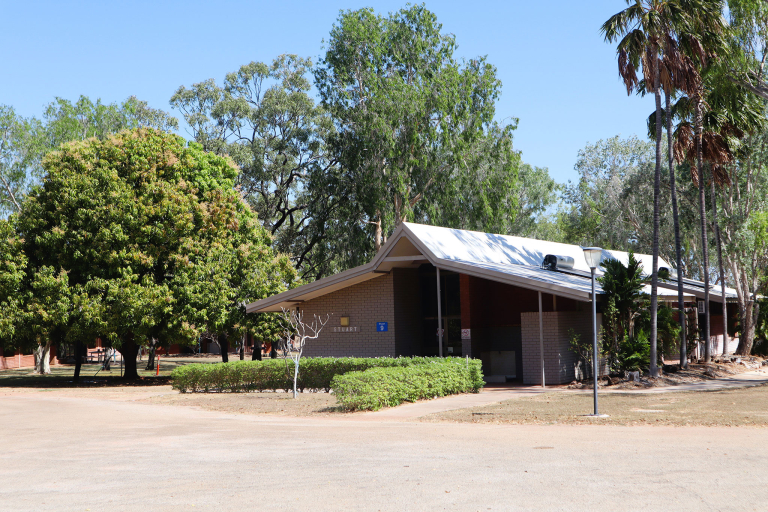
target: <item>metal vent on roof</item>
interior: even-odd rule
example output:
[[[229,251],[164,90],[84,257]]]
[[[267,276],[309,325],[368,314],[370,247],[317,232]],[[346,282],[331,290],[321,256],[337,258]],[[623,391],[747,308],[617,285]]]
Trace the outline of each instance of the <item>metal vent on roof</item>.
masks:
[[[574,258],[569,256],[553,255],[549,254],[544,257],[544,260],[541,265],[541,268],[551,270],[572,270],[574,266]]]

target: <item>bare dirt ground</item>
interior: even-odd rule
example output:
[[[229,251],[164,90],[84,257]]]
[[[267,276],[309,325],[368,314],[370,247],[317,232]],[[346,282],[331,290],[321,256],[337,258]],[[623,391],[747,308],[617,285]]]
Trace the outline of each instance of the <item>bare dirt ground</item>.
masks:
[[[172,393],[155,396],[146,400],[151,403],[163,405],[175,405],[199,407],[206,410],[240,414],[268,414],[284,416],[314,416],[319,415],[326,416],[343,413],[339,407],[333,394],[325,393],[299,393],[297,399],[293,398],[292,393],[280,392],[248,393]]]
[[[763,364],[764,358],[751,356],[747,357],[730,356],[724,357],[713,357],[713,362],[708,364],[691,362],[686,369],[679,369],[679,364],[665,364],[659,378],[651,379],[647,375],[643,376],[637,381],[625,378],[611,377],[600,377],[598,386],[610,386],[615,389],[630,389],[672,386],[713,380],[740,374],[746,372],[758,370],[768,371],[768,365]],[[575,389],[591,389],[591,382],[574,382],[568,388]]]
[[[563,390],[522,397],[486,406],[442,412],[423,417],[421,421],[436,422],[450,421],[455,422],[508,424],[567,424],[572,425],[597,423],[607,425],[698,426],[710,426],[733,427],[737,426],[768,427],[768,385],[733,390],[662,393],[613,392],[609,393],[599,393],[599,413],[608,414],[609,418],[592,418],[585,415],[593,413],[593,394]]]

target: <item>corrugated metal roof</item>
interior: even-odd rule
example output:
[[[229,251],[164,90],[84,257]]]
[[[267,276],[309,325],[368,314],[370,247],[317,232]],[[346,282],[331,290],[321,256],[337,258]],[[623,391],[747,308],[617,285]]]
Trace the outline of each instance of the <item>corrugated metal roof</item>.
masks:
[[[589,302],[591,295],[591,276],[581,246],[510,236],[409,223],[402,223],[371,262],[253,303],[247,306],[247,312],[272,311],[323,295],[380,275],[381,268],[387,269],[393,266],[417,264],[421,261],[443,268],[509,284]],[[570,271],[553,271],[539,268],[547,254],[571,257],[574,261],[574,269]],[[703,283],[684,279],[684,291],[689,300],[691,295],[701,298],[704,292]],[[669,298],[678,296],[676,280],[659,283],[658,295]],[[603,250],[602,260],[613,258],[627,264],[628,252]],[[635,254],[648,276],[652,265],[652,255]],[[403,237],[410,241],[404,254],[393,251]],[[719,287],[711,287],[712,300],[718,301],[721,293]],[[736,298],[735,290],[727,288],[728,298]],[[665,260],[659,258],[659,267],[670,267]],[[603,293],[600,285],[596,282],[596,293]],[[650,284],[644,290],[650,293]],[[392,252],[398,256],[387,257]],[[596,274],[603,274],[599,267]]]
[[[539,267],[545,256],[549,254],[572,257],[574,261],[574,269],[589,273],[590,269],[586,262],[582,247],[575,245],[511,236],[409,223],[403,223],[436,257],[441,259],[483,263],[524,265]],[[613,258],[627,265],[629,253],[621,251],[603,250],[601,261]],[[634,254],[643,265],[646,275],[650,275],[652,264],[652,255]],[[671,267],[664,259],[659,258],[659,267]],[[597,273],[602,273],[598,267]]]

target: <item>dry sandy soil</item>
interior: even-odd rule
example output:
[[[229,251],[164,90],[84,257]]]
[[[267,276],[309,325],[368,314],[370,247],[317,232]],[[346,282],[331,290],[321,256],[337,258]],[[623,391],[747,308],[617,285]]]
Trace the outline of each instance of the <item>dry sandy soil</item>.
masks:
[[[733,390],[657,393],[652,394],[627,392],[599,393],[599,413],[608,414],[609,418],[593,418],[585,415],[593,411],[593,397],[591,393],[564,391],[551,392],[509,400],[494,405],[442,412],[424,417],[423,421],[438,422],[442,421],[507,424],[590,424],[595,423],[611,425],[720,426],[730,427],[735,426],[768,427],[768,385]]]
[[[348,415],[340,410],[333,395],[328,393],[300,393],[297,399],[293,399],[292,393],[281,392],[247,393],[180,393],[174,392],[153,397],[147,399],[150,403],[168,405],[194,406],[207,410],[241,414],[269,414],[285,416],[326,416],[343,414]]]

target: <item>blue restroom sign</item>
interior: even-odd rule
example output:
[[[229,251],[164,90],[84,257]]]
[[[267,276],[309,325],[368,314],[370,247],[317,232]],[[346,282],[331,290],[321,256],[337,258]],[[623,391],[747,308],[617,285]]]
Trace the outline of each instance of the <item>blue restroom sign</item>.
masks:
[[[376,327],[377,332],[387,332],[388,330],[388,322],[377,322]]]

